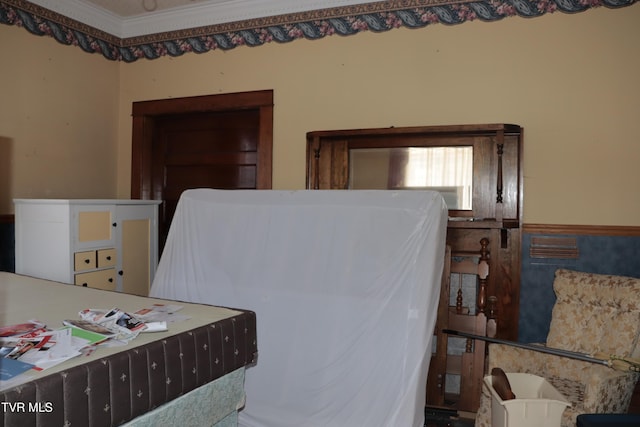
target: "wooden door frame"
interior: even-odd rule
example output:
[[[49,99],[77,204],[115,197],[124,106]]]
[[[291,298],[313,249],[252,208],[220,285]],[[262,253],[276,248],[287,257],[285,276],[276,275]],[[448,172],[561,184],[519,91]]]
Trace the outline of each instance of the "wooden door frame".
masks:
[[[152,175],[153,133],[155,121],[158,116],[206,112],[215,112],[248,109],[259,109],[260,113],[259,136],[258,146],[257,189],[270,189],[272,185],[273,108],[273,90],[257,91],[212,95],[134,102],[132,106],[133,127],[132,134],[131,193],[131,199],[161,199],[161,195],[156,193],[153,188]]]

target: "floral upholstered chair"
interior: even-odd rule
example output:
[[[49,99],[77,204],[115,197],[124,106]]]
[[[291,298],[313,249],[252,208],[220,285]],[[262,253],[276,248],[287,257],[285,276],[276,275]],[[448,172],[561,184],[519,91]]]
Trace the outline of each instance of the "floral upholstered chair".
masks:
[[[640,332],[640,279],[618,276],[592,274],[560,269],[556,272],[553,286],[557,299],[552,312],[552,318],[546,346],[592,355],[602,353],[634,358],[640,357],[640,347],[638,343]],[[603,365],[501,344],[489,344],[488,373],[494,367],[500,367],[506,372],[524,372],[544,377],[573,404],[563,412],[561,427],[576,427],[576,416],[582,413],[626,413],[638,377],[636,373],[614,369]],[[491,423],[491,398],[486,386],[483,391],[475,426],[480,427],[489,427]]]

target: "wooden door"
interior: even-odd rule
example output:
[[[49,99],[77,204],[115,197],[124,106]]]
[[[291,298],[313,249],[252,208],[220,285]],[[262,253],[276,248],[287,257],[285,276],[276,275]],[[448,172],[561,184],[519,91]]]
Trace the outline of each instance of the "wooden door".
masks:
[[[160,234],[163,242],[166,235],[179,198],[184,190],[196,188],[241,189],[258,189],[257,176],[257,154],[259,130],[259,111],[255,109],[171,115],[159,117],[155,122],[152,167],[153,191],[156,198],[162,198],[163,202],[160,209]]]
[[[272,91],[251,92],[133,103],[132,198],[163,200],[159,210],[159,246],[162,250],[178,199],[184,190],[194,188],[245,189],[262,189],[271,188],[271,178],[273,99]]]

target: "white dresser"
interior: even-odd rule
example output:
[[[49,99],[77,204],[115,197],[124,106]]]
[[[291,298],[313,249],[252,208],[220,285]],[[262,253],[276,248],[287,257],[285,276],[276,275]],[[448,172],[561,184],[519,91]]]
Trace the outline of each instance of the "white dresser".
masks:
[[[162,202],[153,200],[127,200],[105,199],[96,200],[76,199],[15,199],[15,273],[77,285],[147,296],[155,273],[158,261],[158,205]]]

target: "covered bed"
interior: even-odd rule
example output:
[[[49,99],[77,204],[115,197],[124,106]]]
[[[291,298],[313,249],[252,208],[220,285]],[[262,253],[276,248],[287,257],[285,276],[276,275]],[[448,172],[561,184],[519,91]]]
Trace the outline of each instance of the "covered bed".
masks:
[[[175,425],[192,426],[235,426],[238,410],[244,403],[244,369],[253,363],[257,353],[255,312],[200,304],[176,303],[184,307],[179,312],[189,319],[169,324],[168,331],[141,334],[123,347],[99,347],[91,355],[77,357],[40,372],[32,370],[20,375],[10,385],[0,387],[0,401],[3,405],[0,415],[0,426],[113,426],[118,425],[143,426]],[[76,318],[79,311],[86,308],[118,308],[132,313],[155,303],[168,304],[165,300],[142,297],[70,285],[8,273],[0,272],[0,325],[18,324],[36,318],[51,328],[62,326],[62,320]]]
[[[418,427],[424,424],[425,388],[444,260],[447,210],[441,195],[432,191],[330,191],[198,190],[185,191],[180,199],[150,294],[156,297],[245,307],[257,313],[260,342],[260,362],[247,371],[245,387],[248,402],[239,415],[239,424],[248,427],[342,427],[359,426]]]

